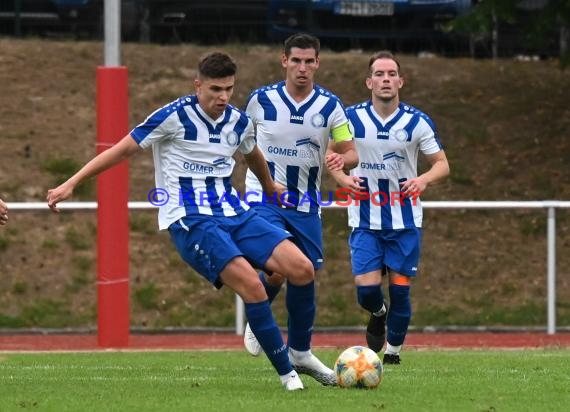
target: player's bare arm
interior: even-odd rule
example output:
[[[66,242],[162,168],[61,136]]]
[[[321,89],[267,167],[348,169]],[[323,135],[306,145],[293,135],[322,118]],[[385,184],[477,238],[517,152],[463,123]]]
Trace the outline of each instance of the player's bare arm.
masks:
[[[349,189],[352,192],[357,192],[364,191],[367,189],[359,184],[363,181],[363,180],[357,176],[353,176],[345,174],[342,170],[337,171],[329,171],[329,173],[333,178],[337,184],[339,188]]]
[[[339,187],[348,189],[354,192],[358,192],[366,189],[364,187],[360,186],[360,182],[363,180],[357,176],[352,176],[348,175],[344,172],[343,168],[339,169],[334,169],[328,168],[329,175],[333,178]],[[333,151],[338,144],[331,141],[328,146],[326,154],[326,158],[331,157],[338,153]]]
[[[448,161],[444,151],[441,150],[433,154],[425,155],[425,156],[431,166],[429,170],[415,178],[405,181],[402,185],[402,189],[405,193],[422,192],[429,186],[446,178],[450,174],[450,169]]]
[[[334,171],[347,171],[354,168],[358,165],[358,155],[354,141],[353,139],[337,142],[330,140],[329,141],[325,157],[325,164],[329,172]]]
[[[93,177],[117,164],[138,152],[142,150],[131,136],[127,135],[111,148],[101,153],[87,163],[75,174],[65,182],[53,189],[48,190],[46,199],[51,210],[55,212],[60,212],[56,204],[67,199],[71,196],[75,187],[82,182],[89,178]]]
[[[347,171],[357,166],[358,162],[358,156],[352,134],[348,126],[348,122],[332,130],[332,138],[329,142],[325,159],[325,165],[329,170],[343,170]]]
[[[329,170],[333,170],[334,166],[333,165],[329,166],[329,161],[332,163],[336,163],[336,170],[348,170],[352,169],[358,165],[358,156],[355,145],[353,140],[346,140],[348,141],[336,142],[332,145],[333,151],[330,155],[326,157],[327,167]],[[341,164],[339,168],[339,163],[343,163]]]

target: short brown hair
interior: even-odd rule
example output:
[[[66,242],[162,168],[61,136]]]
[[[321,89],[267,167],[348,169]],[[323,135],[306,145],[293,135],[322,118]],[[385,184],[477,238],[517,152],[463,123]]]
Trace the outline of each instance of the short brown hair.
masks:
[[[369,71],[368,72],[370,77],[372,75],[371,70],[372,66],[376,60],[381,59],[389,59],[393,60],[396,64],[398,69],[398,74],[400,71],[400,63],[396,59],[393,54],[393,53],[387,50],[383,50],[375,53],[370,57],[368,67]]]
[[[199,77],[202,77],[214,79],[222,78],[235,75],[237,71],[237,66],[233,59],[227,54],[220,52],[212,52],[201,59],[198,65],[198,73]]]
[[[290,36],[284,42],[284,52],[285,56],[289,57],[292,48],[295,47],[302,49],[314,49],[318,58],[320,50],[320,40],[316,37],[306,33],[298,33]]]

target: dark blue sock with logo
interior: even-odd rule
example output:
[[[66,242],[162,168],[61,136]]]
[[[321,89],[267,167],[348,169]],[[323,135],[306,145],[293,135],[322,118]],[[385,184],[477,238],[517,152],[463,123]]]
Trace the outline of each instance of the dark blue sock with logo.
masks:
[[[259,303],[245,303],[245,312],[251,329],[272,364],[277,371],[279,375],[285,375],[293,370],[288,357],[287,348],[284,342],[280,331],[275,321],[271,311],[269,302],[267,300]]]
[[[410,286],[394,285],[389,285],[390,302],[390,306],[387,317],[387,342],[394,346],[402,345],[405,339],[408,329],[409,324],[411,319],[412,311],[410,296]]]
[[[289,316],[288,325],[288,346],[298,351],[306,351],[310,349],[310,346],[316,310],[314,280],[307,285],[299,286],[294,285],[288,282],[287,287],[286,300],[286,304]]]

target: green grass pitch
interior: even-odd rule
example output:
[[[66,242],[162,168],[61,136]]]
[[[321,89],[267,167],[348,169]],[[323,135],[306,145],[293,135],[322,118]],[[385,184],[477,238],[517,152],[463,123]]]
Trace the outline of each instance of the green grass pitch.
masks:
[[[306,390],[288,393],[281,386],[277,376],[265,357],[254,358],[243,351],[118,352],[42,353],[0,353],[0,411],[190,411],[250,412],[345,411],[497,411],[568,411],[570,407],[570,349],[537,349],[533,350],[462,350],[406,351],[402,353],[402,365],[385,365],[383,381],[377,389],[369,390],[323,387],[306,375],[302,377]],[[315,350],[322,360],[332,366],[340,350]]]

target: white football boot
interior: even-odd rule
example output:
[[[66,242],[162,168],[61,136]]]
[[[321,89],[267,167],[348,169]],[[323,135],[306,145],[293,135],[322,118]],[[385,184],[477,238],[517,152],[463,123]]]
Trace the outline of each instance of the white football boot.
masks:
[[[300,374],[306,374],[312,377],[324,386],[337,386],[337,378],[335,372],[322,363],[318,358],[309,351],[301,352],[289,348],[289,352],[288,352],[290,361],[294,369]]]
[[[304,386],[297,372],[294,370],[289,373],[280,377],[282,384],[287,391],[303,390]]]
[[[246,350],[253,356],[259,356],[263,351],[263,350],[254,334],[251,329],[249,323],[247,323],[246,326],[243,339]]]

